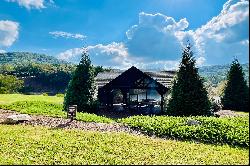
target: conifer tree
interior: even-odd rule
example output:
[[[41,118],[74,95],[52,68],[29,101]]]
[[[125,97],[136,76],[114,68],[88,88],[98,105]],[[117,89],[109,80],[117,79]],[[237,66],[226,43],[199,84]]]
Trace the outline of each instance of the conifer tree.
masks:
[[[81,58],[80,62],[77,66],[76,70],[73,74],[71,81],[69,82],[67,90],[64,99],[64,111],[67,111],[68,106],[71,105],[77,105],[77,111],[82,112],[92,112],[94,108],[93,109],[95,102],[95,89],[94,72],[94,68],[91,64],[91,62],[88,53],[86,49],[83,49],[82,57]]]
[[[171,93],[171,97],[167,106],[167,114],[175,116],[187,116],[206,115],[210,115],[211,113],[210,108],[211,104],[208,98],[208,95],[206,90],[203,85],[203,81],[199,75],[198,70],[195,66],[195,61],[193,57],[193,53],[191,50],[191,48],[189,44],[183,51],[182,55],[182,59],[179,68],[178,72],[173,84]]]
[[[237,59],[235,59],[232,63],[230,67],[230,69],[227,76],[227,83],[225,88],[223,98],[222,96],[222,101],[223,109],[237,110],[240,111],[248,111],[249,107],[249,87],[248,87],[245,79],[244,78],[244,74],[241,66]]]

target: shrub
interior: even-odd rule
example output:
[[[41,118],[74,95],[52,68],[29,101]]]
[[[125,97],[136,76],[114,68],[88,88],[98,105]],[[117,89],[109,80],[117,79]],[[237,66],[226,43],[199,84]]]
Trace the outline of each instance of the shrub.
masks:
[[[24,81],[23,80],[19,80],[17,77],[10,75],[4,75],[0,74],[0,94],[14,93],[18,92],[22,89],[24,85]]]
[[[249,147],[249,117],[220,118],[210,117],[182,117],[160,116],[135,116],[130,118],[120,119],[119,121],[129,125],[129,126],[141,129],[141,130],[151,134],[154,134],[158,136],[166,136],[166,137],[182,139],[187,140],[196,140],[209,143],[219,143],[221,144],[226,143],[231,145]],[[198,120],[201,124],[199,125],[188,125],[186,121],[191,120]]]

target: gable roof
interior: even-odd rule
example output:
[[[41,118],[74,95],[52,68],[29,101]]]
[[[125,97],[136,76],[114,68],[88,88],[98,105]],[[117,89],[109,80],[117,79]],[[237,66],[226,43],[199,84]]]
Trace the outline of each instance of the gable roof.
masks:
[[[133,66],[127,70],[119,75],[103,86],[99,89],[119,89],[126,88],[124,89],[137,88],[142,88],[144,89],[153,88],[162,93],[166,93],[169,89],[169,88],[160,83],[151,77],[149,75]],[[141,85],[139,85],[140,83],[145,81],[145,80],[151,83],[153,83],[153,87],[149,87],[149,84],[145,85],[143,85],[140,87]]]
[[[171,86],[171,83],[176,73],[176,71],[161,71],[157,72],[149,71],[142,71],[133,66],[131,68],[123,72],[124,71],[119,70],[111,71],[107,71],[99,73],[98,74],[95,79],[97,84],[98,88],[100,88],[104,86],[117,77],[125,72],[126,72],[131,69],[132,73],[131,71],[132,76],[133,74],[136,69],[143,73],[146,74],[155,80],[160,83],[164,86],[168,88],[172,87]],[[129,75],[128,78],[130,78],[132,77],[128,74]],[[133,69],[134,67],[135,69]]]

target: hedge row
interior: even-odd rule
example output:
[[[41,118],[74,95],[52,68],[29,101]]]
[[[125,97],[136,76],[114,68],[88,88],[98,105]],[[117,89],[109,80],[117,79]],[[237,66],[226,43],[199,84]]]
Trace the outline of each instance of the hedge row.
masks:
[[[243,117],[226,118],[206,117],[182,117],[160,116],[135,116],[127,118],[123,119],[120,119],[120,122],[124,123],[132,127],[138,128],[145,132],[159,136],[174,138],[185,140],[195,140],[207,143],[216,143],[223,144],[225,143],[230,145],[237,146],[249,147],[249,116]],[[191,125],[187,123],[191,120],[195,120],[201,123],[197,125]]]

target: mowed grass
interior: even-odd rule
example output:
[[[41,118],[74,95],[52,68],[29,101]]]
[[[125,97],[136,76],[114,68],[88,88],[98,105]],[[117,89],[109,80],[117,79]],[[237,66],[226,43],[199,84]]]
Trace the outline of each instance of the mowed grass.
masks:
[[[169,140],[155,139],[144,136],[137,136],[124,133],[105,133],[85,131],[75,130],[53,129],[47,128],[45,127],[16,125],[12,126],[8,125],[0,125],[0,164],[111,164],[193,164],[245,164],[245,165],[249,164],[249,149],[233,148],[227,145],[219,146]]]
[[[52,96],[34,95],[12,94],[0,94],[0,109],[12,110],[16,111],[20,113],[34,115],[41,115],[55,117],[59,117],[66,118],[66,112],[62,111],[63,107],[63,97]],[[114,122],[114,120],[102,116],[98,116],[94,114],[86,113],[77,113],[77,120],[85,122],[109,123]]]
[[[77,113],[77,120],[85,122],[109,123],[116,122],[125,123],[123,124],[128,125],[131,127],[138,128],[143,131],[147,133],[156,135],[161,137],[165,137],[184,140],[196,140],[201,142],[217,144],[227,144],[235,146],[249,147],[249,116],[239,117],[226,118],[206,117],[183,117],[161,116],[132,116],[132,117],[114,120],[103,116],[99,116],[95,114],[85,113]],[[43,96],[44,101],[18,101],[12,102],[10,98],[9,101],[11,103],[5,104],[0,104],[0,109],[13,110],[21,113],[33,115],[41,115],[55,117],[66,118],[66,112],[62,111],[63,107],[62,103],[48,102],[51,96]],[[195,126],[191,126],[186,123],[189,119],[201,121],[201,125]],[[27,95],[23,95],[24,100]],[[33,97],[36,98],[37,94]]]
[[[64,99],[63,97],[51,96],[35,95],[31,95],[15,94],[0,94],[0,104],[8,104],[19,101],[41,101],[55,103],[62,104]]]

